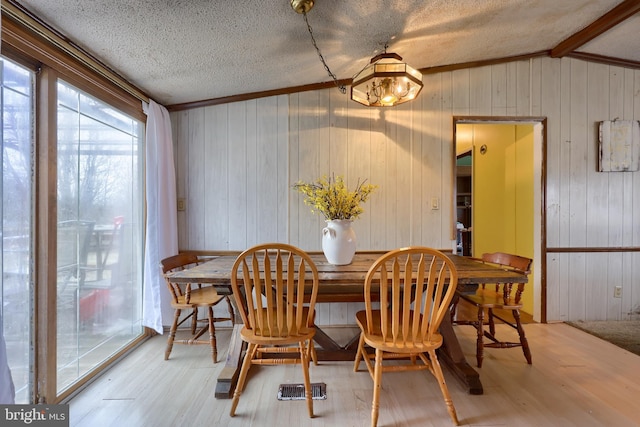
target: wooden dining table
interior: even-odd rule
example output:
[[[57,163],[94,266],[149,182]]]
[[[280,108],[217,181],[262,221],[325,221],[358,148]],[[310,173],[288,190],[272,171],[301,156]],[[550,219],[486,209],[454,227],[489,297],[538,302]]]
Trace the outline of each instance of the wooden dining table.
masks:
[[[318,303],[357,302],[364,302],[363,287],[366,273],[373,262],[385,251],[364,251],[356,253],[352,262],[347,265],[334,265],[329,263],[323,254],[310,252],[310,256],[318,268],[319,278]],[[475,292],[480,283],[527,283],[528,279],[526,275],[494,266],[469,257],[447,254],[455,264],[458,272],[458,290],[462,292]],[[478,372],[467,363],[455,333],[450,316],[445,316],[440,328],[443,339],[443,345],[438,353],[440,359],[463,384],[470,394],[482,394],[483,390]],[[170,275],[172,280],[178,283],[207,283],[230,290],[230,274],[236,255],[217,256],[191,269],[175,272]],[[228,398],[232,397],[242,361],[242,356],[245,346],[240,336],[241,324],[235,324],[233,330],[225,365],[217,380],[215,394],[215,398]],[[318,346],[317,350],[318,360],[354,360],[358,342],[358,335],[354,336],[346,345],[340,345],[316,325],[316,335],[314,340]]]

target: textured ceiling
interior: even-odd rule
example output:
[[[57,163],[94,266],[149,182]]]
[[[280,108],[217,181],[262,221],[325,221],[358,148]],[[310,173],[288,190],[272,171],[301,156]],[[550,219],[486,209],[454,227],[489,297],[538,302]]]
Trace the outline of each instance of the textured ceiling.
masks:
[[[330,80],[312,44],[304,19],[291,8],[289,0],[122,0],[19,0],[18,3],[160,103],[170,105],[325,82]],[[583,29],[622,2],[618,0],[370,0],[365,1],[316,0],[314,8],[307,14],[318,45],[332,72],[340,79],[350,79],[388,44],[388,51],[397,53],[416,69],[515,56],[550,50],[575,33]],[[637,14],[575,50],[582,52],[640,62],[640,18]]]

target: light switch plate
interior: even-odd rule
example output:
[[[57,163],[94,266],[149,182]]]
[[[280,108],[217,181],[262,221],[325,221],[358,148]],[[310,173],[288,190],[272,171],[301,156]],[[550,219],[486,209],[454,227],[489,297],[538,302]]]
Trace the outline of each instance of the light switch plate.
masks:
[[[622,286],[615,286],[614,289],[614,298],[622,298]]]

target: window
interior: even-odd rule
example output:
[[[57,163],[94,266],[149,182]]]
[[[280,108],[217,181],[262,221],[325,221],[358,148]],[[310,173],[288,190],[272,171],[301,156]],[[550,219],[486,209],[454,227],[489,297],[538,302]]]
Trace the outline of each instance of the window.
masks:
[[[57,148],[57,388],[60,392],[107,359],[142,333],[141,317],[142,291],[142,210],[141,163],[143,124],[63,81],[59,81],[57,87],[58,134]]]
[[[142,325],[143,227],[144,209],[143,175],[144,157],[144,119],[139,90],[123,81],[116,75],[38,21],[29,19],[11,4],[3,2],[0,68],[2,75],[2,210],[1,248],[0,324],[6,343],[9,365],[16,390],[16,403],[60,403],[148,336]]]
[[[33,258],[32,242],[34,238],[32,224],[34,179],[33,174],[33,155],[34,141],[32,124],[33,120],[33,99],[34,73],[10,61],[2,59],[0,65],[2,76],[2,203],[2,248],[1,256],[2,276],[0,288],[2,331],[7,351],[7,357],[16,391],[16,403],[28,403],[32,390],[31,366],[33,357],[31,351],[33,320],[33,266],[31,262]]]
[[[36,174],[43,164],[35,161],[35,100],[35,72],[3,57],[0,61],[2,77],[2,201],[0,207],[2,214],[0,266],[3,275],[0,284],[0,323],[7,350],[7,357],[16,391],[16,403],[32,403],[41,395],[51,403],[78,385],[84,378],[102,368],[116,355],[142,336],[142,271],[143,198],[142,177],[144,124],[138,120],[62,80],[56,84],[57,98],[47,107],[57,109],[57,141],[46,142],[55,145],[57,155],[49,160],[46,167],[57,171],[57,184],[39,192],[55,194],[56,210],[38,211]],[[54,334],[55,352],[54,367],[35,364],[34,347],[45,353],[48,344],[37,341]],[[47,290],[56,294],[55,322],[42,321],[53,316],[33,310],[39,294],[46,295]],[[56,211],[55,229],[38,231],[48,235],[46,240],[36,234],[35,219],[49,216]],[[38,266],[55,262],[55,283],[48,283],[46,271],[36,274]],[[53,253],[38,248],[42,241],[55,241],[57,250]],[[36,323],[42,328],[56,328],[33,335]],[[52,379],[48,372],[56,372]],[[47,259],[38,263],[38,257]]]

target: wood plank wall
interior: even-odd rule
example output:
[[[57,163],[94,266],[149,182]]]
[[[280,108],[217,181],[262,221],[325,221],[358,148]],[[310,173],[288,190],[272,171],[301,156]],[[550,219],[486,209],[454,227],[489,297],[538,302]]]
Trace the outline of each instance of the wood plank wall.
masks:
[[[547,116],[546,210],[546,284],[548,321],[640,318],[640,172],[597,173],[597,121],[612,119],[640,120],[640,71],[570,59],[539,58],[528,60],[426,75],[422,92],[417,100],[392,109],[368,109],[348,100],[336,88],[199,108],[171,113],[176,153],[178,196],[186,200],[186,210],[178,214],[180,249],[238,250],[263,241],[286,241],[308,250],[321,250],[322,218],[312,215],[292,186],[298,179],[311,180],[324,174],[342,174],[351,186],[363,178],[379,186],[355,225],[359,249],[387,249],[416,243],[445,249],[452,248],[452,116]],[[321,308],[319,324],[351,324],[357,304],[336,304]],[[623,298],[613,298],[613,286],[623,286]],[[433,199],[439,200],[439,209],[431,209]]]

